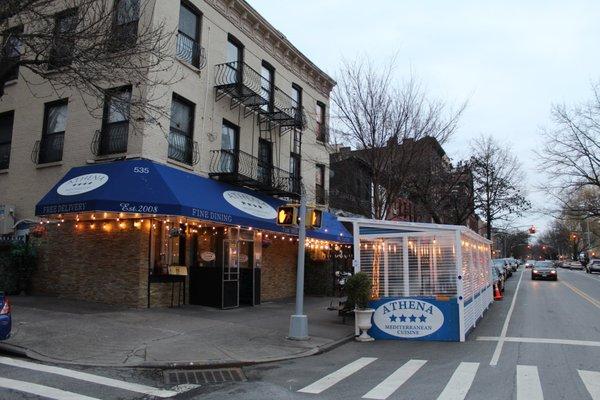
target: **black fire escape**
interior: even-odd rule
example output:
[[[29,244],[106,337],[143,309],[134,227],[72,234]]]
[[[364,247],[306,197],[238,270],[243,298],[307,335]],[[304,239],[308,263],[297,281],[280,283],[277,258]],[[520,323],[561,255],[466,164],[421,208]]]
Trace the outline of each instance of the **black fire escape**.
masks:
[[[271,93],[265,93],[261,87],[262,77],[258,72],[243,62],[230,62],[216,65],[215,87],[217,102],[226,96],[230,98],[230,108],[243,107],[245,119],[255,113],[261,135],[270,134],[277,131],[280,137],[290,131],[301,130],[305,122],[302,108],[295,105],[294,100],[275,85]],[[298,198],[300,194],[300,177],[264,161],[252,155],[239,150],[213,150],[210,168],[210,176],[223,181],[254,188],[273,195],[292,198]]]

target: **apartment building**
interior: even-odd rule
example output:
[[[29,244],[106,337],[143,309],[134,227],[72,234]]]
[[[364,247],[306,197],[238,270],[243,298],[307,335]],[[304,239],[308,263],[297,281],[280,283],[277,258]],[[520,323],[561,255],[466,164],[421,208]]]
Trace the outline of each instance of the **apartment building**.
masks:
[[[128,11],[124,17],[118,17],[114,28],[134,35],[140,24],[163,24],[177,32],[170,42],[176,61],[173,67],[160,72],[171,85],[158,88],[139,87],[133,82],[124,82],[108,92],[100,115],[91,115],[86,97],[75,91],[57,97],[50,85],[38,85],[32,94],[28,70],[15,71],[14,79],[6,84],[0,105],[0,204],[11,206],[15,221],[36,221],[34,230],[43,244],[42,264],[34,281],[36,291],[98,301],[141,306],[172,303],[175,284],[184,301],[226,308],[289,296],[294,294],[296,230],[275,224],[277,206],[300,198],[303,186],[309,203],[326,207],[329,162],[328,133],[329,95],[335,83],[244,0],[116,0],[114,7]],[[308,231],[307,244],[325,251],[348,241],[350,236],[332,216],[325,215],[323,228]],[[130,98],[157,91],[167,113],[150,122],[139,122],[127,111]],[[57,27],[63,14],[77,10],[57,10]]]

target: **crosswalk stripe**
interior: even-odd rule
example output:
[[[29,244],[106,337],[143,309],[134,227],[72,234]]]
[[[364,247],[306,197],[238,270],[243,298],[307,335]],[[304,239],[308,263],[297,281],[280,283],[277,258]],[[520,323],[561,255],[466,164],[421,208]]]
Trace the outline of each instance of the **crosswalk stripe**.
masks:
[[[600,372],[588,371],[582,370],[578,370],[579,375],[591,397],[594,400],[600,400]]]
[[[99,400],[99,399],[82,395],[77,393],[66,391],[51,387],[24,381],[9,379],[0,377],[0,388],[4,388],[35,395],[55,400]]]
[[[0,357],[0,364],[1,364],[38,371],[48,373],[64,376],[75,379],[134,392],[140,393],[163,398],[173,397],[179,393],[171,390],[166,390],[144,385],[133,383],[77,371],[64,368],[29,362],[22,360],[5,357]]]
[[[352,362],[317,381],[297,391],[300,392],[314,394],[318,394],[329,388],[337,383],[353,374],[371,363],[378,359],[371,357],[362,357]]]
[[[394,372],[379,384],[362,397],[368,399],[384,400],[391,395],[405,382],[427,362],[426,360],[410,360]]]
[[[472,384],[478,369],[480,363],[468,362],[461,362],[453,374],[448,383],[438,398],[438,400],[463,400],[466,396]]]
[[[528,365],[517,365],[516,373],[518,378],[516,379],[517,385],[517,400],[543,400],[543,393],[537,367]]]

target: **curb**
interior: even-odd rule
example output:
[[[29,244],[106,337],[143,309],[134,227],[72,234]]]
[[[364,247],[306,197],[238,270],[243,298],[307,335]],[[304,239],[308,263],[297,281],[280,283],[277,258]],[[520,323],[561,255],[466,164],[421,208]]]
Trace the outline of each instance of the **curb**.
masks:
[[[279,357],[268,357],[260,359],[250,360],[208,361],[205,360],[196,362],[146,362],[131,364],[112,364],[96,363],[76,362],[48,357],[35,351],[16,345],[4,343],[0,343],[0,352],[3,352],[22,357],[26,357],[33,360],[44,362],[68,365],[87,367],[149,369],[179,369],[202,368],[210,369],[214,368],[239,367],[285,361],[326,353],[354,339],[355,335],[353,333],[344,337],[314,348],[295,354]]]

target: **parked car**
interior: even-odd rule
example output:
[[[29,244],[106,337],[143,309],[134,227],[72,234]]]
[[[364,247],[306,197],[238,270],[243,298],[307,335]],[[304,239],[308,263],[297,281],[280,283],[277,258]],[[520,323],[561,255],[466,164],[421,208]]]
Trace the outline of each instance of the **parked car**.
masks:
[[[577,261],[573,261],[569,263],[569,269],[574,270],[583,270],[584,268],[584,266],[580,263],[582,262]]]
[[[516,259],[512,258],[508,258],[506,259],[505,259],[507,263],[514,273],[515,272],[519,269],[518,268],[519,265]]]
[[[504,271],[505,278],[509,278],[512,274],[512,270],[505,259],[494,259],[491,261],[495,264],[494,265],[500,268]]]
[[[600,272],[600,259],[591,259],[589,263],[585,266],[586,273],[599,272]]]
[[[557,271],[554,265],[554,261],[537,261],[535,265],[532,270],[532,280],[541,279],[546,279],[557,280]]]
[[[525,268],[532,268],[534,266],[535,262],[534,260],[528,259],[527,261],[526,259],[524,266],[525,264]]]
[[[500,268],[497,267],[492,264],[491,267],[492,276],[493,284],[496,285],[501,292],[504,292],[504,286],[505,279],[503,273]]]
[[[10,337],[11,329],[11,306],[9,300],[4,293],[0,292],[0,340],[5,340]]]

